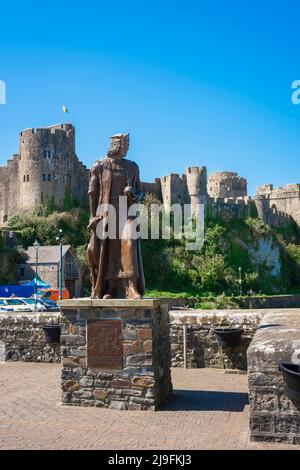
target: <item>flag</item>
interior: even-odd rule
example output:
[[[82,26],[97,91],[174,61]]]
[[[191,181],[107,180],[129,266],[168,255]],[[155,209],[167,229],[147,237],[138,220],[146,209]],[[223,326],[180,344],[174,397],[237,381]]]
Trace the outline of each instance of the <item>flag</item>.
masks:
[[[62,106],[62,110],[64,113],[68,113],[69,111],[67,107],[66,106]]]

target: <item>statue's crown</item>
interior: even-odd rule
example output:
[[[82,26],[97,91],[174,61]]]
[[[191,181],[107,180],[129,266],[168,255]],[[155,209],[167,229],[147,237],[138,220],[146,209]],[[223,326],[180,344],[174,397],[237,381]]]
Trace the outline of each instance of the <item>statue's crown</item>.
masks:
[[[116,134],[110,137],[111,142],[118,141],[128,141],[129,139],[129,133],[120,133]]]

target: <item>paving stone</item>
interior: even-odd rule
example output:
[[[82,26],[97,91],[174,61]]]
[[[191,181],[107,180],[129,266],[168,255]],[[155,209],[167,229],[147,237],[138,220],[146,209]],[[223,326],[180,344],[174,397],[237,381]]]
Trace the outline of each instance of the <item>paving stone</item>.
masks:
[[[93,400],[85,399],[82,407],[73,401],[73,406],[65,406],[61,404],[60,378],[60,365],[13,362],[0,365],[0,414],[1,418],[0,449],[86,449],[131,450],[148,449],[152,450],[229,449],[269,449],[300,450],[300,438],[293,437],[294,445],[270,442],[249,442],[249,406],[247,402],[247,375],[225,374],[222,370],[210,369],[185,369],[177,368],[172,370],[174,390],[174,398],[162,411],[141,413],[141,404],[129,401],[128,410],[108,409],[103,400],[95,400],[95,406],[91,407]],[[274,425],[281,430],[281,424],[278,420]],[[296,424],[291,420],[291,430]],[[67,401],[69,392],[64,392]],[[114,406],[123,407],[123,402]]]

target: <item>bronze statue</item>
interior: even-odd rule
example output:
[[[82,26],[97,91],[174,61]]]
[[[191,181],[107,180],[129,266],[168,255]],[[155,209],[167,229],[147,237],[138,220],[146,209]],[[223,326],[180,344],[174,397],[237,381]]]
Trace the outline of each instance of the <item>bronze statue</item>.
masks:
[[[136,299],[141,298],[144,292],[144,277],[140,245],[140,239],[127,238],[122,240],[119,233],[119,196],[127,196],[127,207],[137,202],[142,195],[138,168],[137,164],[125,158],[129,147],[129,134],[117,134],[112,136],[109,150],[105,158],[94,163],[90,172],[89,194],[90,212],[90,222],[88,227],[91,231],[91,237],[88,247],[88,260],[90,268],[92,289],[91,298],[129,298]],[[103,212],[104,204],[110,204],[115,208],[117,225],[116,237],[101,239],[97,234],[97,227],[99,223],[108,214]],[[130,224],[134,217],[127,216],[126,225]]]

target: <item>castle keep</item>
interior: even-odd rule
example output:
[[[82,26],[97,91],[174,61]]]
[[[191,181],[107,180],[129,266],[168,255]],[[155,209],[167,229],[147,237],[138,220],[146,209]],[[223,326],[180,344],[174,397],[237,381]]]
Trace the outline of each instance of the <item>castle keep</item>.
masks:
[[[45,128],[25,129],[20,133],[19,144],[19,152],[8,161],[6,166],[0,168],[0,224],[4,223],[13,215],[33,210],[39,211],[46,206],[52,206],[62,209],[65,198],[77,200],[79,204],[85,203],[88,181],[88,170],[79,160],[75,152],[75,128],[70,124],[62,124]]]
[[[45,128],[25,129],[20,133],[19,152],[8,161],[6,166],[0,168],[0,225],[6,223],[9,217],[29,211],[40,211],[48,205],[63,210],[66,200],[77,201],[79,205],[86,205],[89,171],[79,160],[75,151],[75,128],[70,124],[61,124]],[[182,175],[172,173],[157,179],[153,182],[142,182],[142,189],[144,193],[154,193],[167,209],[173,204],[190,204],[194,206],[198,203],[206,204],[212,214],[227,212],[236,217],[241,217],[250,213],[251,209],[255,205],[259,216],[267,225],[282,226],[292,219],[300,226],[300,184],[292,184],[274,189],[271,184],[258,187],[256,195],[251,199],[247,194],[247,180],[236,173],[227,171],[216,173],[208,174],[205,166],[199,167],[188,167]]]

